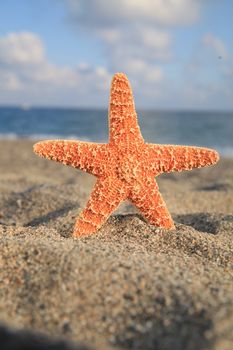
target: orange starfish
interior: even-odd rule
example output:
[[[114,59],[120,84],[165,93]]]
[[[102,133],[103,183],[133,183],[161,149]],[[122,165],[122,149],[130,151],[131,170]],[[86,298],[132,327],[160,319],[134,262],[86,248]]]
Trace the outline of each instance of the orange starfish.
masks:
[[[51,140],[40,142],[34,145],[34,151],[39,155],[83,170],[96,176],[97,181],[85,208],[81,213],[75,225],[73,235],[74,237],[92,234],[98,230],[122,201],[129,199],[142,213],[149,223],[167,229],[174,229],[174,223],[158,188],[155,178],[158,174],[176,171],[189,170],[210,165],[216,163],[219,158],[218,153],[214,150],[205,148],[185,146],[151,144],[144,141],[139,128],[131,88],[127,77],[121,73],[117,73],[112,79],[109,109],[109,144],[99,144],[87,142],[63,140]]]

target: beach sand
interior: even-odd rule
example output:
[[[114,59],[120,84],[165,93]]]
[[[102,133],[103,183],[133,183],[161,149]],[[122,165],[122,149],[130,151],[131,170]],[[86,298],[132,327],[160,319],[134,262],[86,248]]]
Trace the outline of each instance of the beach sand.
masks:
[[[102,349],[130,349],[193,350],[200,349],[229,350],[233,348],[233,287],[232,270],[233,246],[232,242],[233,228],[233,160],[222,159],[216,166],[177,174],[169,174],[158,177],[158,183],[162,194],[175,221],[176,230],[167,231],[148,225],[134,207],[127,202],[119,208],[96,235],[74,240],[70,235],[77,215],[84,206],[95,181],[94,177],[69,167],[39,158],[32,151],[32,141],[13,141],[0,141],[0,235],[1,239],[0,270],[0,323],[6,328],[0,328],[1,349],[25,349],[24,345],[39,337],[41,344],[32,349],[47,349],[49,342],[55,342],[54,349]],[[12,347],[4,347],[8,342]]]

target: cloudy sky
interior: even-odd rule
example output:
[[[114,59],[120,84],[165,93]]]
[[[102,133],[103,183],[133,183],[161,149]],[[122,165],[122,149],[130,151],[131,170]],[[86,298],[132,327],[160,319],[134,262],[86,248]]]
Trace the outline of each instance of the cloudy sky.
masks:
[[[106,107],[108,102],[109,87],[112,75],[116,72],[125,72],[131,81],[137,106],[142,108],[167,109],[233,109],[233,0],[39,0],[7,0],[0,3],[0,105],[14,105],[26,103],[37,106]]]

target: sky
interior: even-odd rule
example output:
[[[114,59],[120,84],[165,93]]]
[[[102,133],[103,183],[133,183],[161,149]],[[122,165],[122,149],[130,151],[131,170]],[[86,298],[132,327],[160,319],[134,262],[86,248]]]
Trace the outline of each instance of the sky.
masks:
[[[123,72],[127,74],[134,92],[136,106],[140,108],[157,109],[233,110],[233,0],[39,0],[8,0],[0,2],[0,105],[15,105],[28,104],[34,106],[43,106],[107,108],[112,75],[117,72]]]

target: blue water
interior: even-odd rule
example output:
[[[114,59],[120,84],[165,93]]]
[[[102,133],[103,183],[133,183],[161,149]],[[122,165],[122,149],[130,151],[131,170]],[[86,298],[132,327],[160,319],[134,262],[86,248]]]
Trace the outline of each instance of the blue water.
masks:
[[[20,108],[0,107],[0,138],[30,138],[36,140],[51,138],[56,138],[88,140],[96,142],[107,142],[108,138],[108,121],[107,110],[98,110],[42,108],[31,108],[27,110]],[[147,142],[171,144],[181,144],[201,146],[215,148],[223,155],[233,157],[233,112],[190,112],[178,111],[174,112],[156,111],[138,111],[138,118],[142,133]]]

